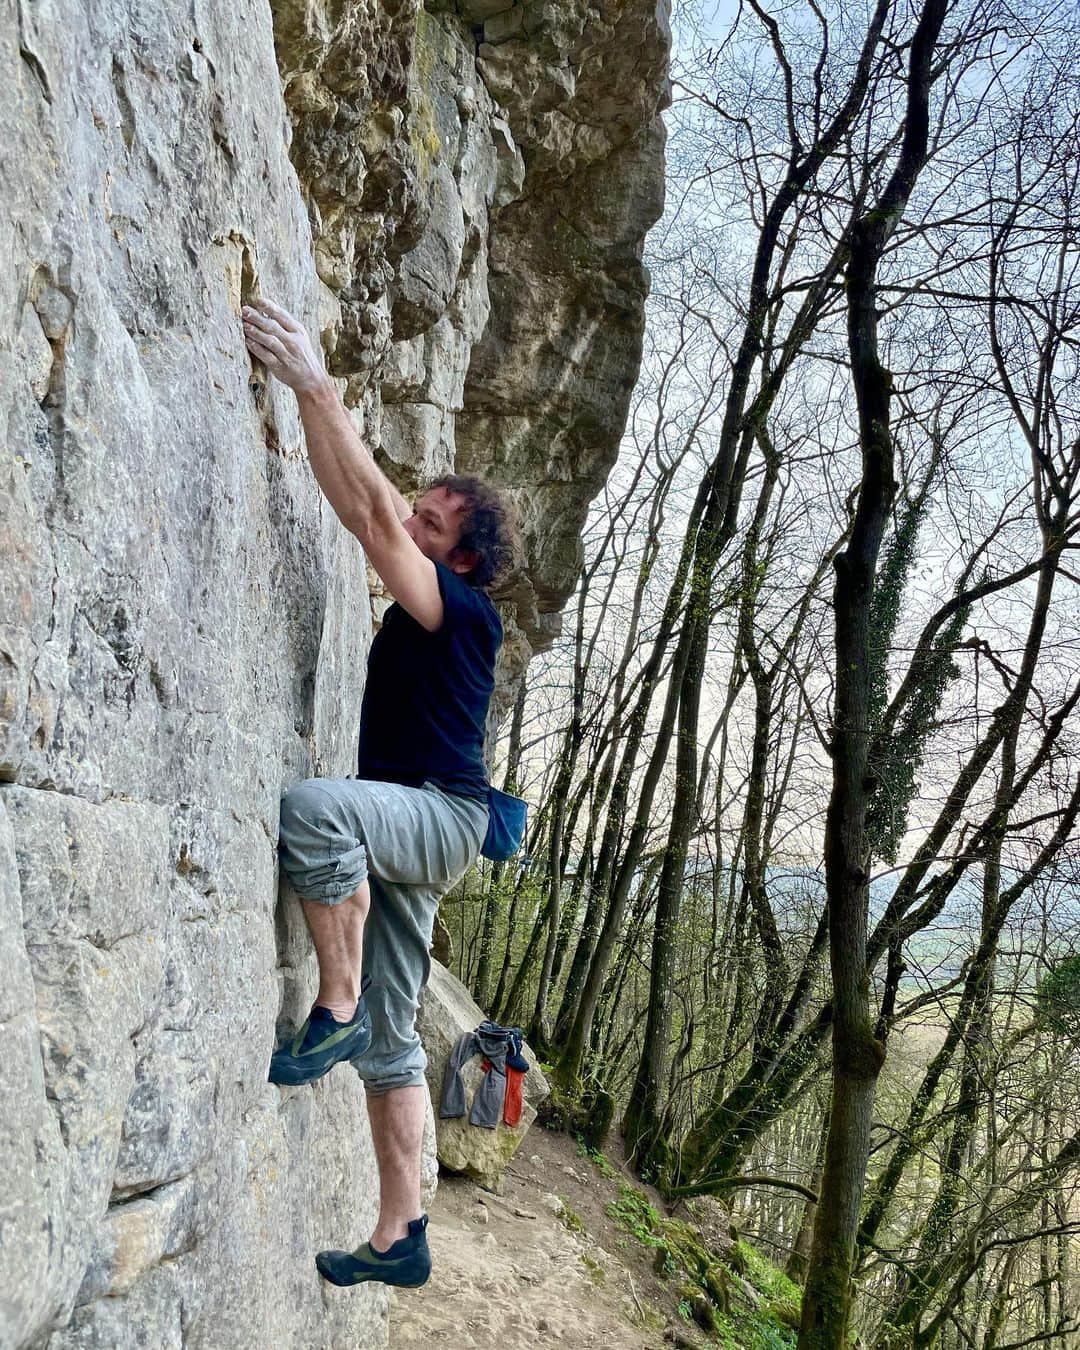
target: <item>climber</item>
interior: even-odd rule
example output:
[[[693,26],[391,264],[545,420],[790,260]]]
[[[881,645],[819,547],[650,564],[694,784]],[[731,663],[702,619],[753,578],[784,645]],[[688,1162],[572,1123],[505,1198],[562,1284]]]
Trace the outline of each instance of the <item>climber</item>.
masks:
[[[322,1277],[340,1286],[369,1281],[412,1287],[425,1283],[431,1269],[420,1192],[426,1058],[415,1028],[418,998],[431,970],[428,954],[439,897],[472,865],[496,816],[481,752],[502,626],[486,591],[515,565],[518,544],[509,502],[479,478],[451,475],[440,479],[410,506],[379,469],[356,431],[304,326],[275,304],[263,301],[243,308],[244,337],[249,351],[296,394],[312,470],[325,496],[395,599],[371,648],[360,720],[357,778],[307,780],[285,793],[281,809],[280,866],[301,900],[318,959],[320,987],[312,1011],[295,1037],[279,1046],[271,1060],[270,1079],[281,1084],[310,1083],[344,1060],[352,1061],[365,1084],[369,1120],[380,1176],[380,1212],[374,1232],[356,1251],[320,1251],[315,1262]]]

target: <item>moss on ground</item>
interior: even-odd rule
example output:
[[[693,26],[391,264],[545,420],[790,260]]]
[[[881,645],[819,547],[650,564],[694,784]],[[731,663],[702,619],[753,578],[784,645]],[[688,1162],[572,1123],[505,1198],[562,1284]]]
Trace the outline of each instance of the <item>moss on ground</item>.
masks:
[[[616,1199],[607,1206],[608,1215],[619,1222],[637,1242],[654,1251],[654,1266],[659,1277],[673,1281],[678,1315],[695,1322],[708,1336],[711,1343],[729,1350],[788,1350],[795,1346],[801,1298],[800,1288],[745,1239],[735,1243],[729,1256],[718,1254],[706,1245],[697,1229],[687,1222],[663,1217],[641,1189],[623,1182]]]
[[[579,1155],[590,1160],[604,1179],[614,1179],[618,1174],[617,1169],[612,1165],[602,1151],[591,1146],[579,1133],[576,1137]]]
[[[604,1287],[606,1283],[606,1275],[602,1266],[586,1252],[579,1253],[579,1258],[591,1282],[597,1287]]]
[[[557,1216],[568,1231],[578,1236],[587,1236],[586,1226],[582,1218],[569,1204],[565,1197],[559,1196],[560,1209]]]

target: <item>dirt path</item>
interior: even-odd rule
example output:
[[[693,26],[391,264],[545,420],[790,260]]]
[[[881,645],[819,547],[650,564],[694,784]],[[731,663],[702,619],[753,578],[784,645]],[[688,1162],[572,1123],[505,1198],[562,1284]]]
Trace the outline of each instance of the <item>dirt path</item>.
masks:
[[[618,1192],[618,1178],[603,1177],[591,1161],[579,1155],[571,1139],[533,1127],[508,1172],[504,1197],[493,1196],[463,1178],[442,1177],[430,1216],[429,1237],[434,1263],[432,1278],[421,1291],[394,1292],[390,1320],[390,1349],[443,1346],[456,1350],[530,1350],[534,1346],[560,1345],[579,1350],[661,1350],[666,1319],[651,1300],[656,1287],[647,1254],[606,1212],[606,1205]]]

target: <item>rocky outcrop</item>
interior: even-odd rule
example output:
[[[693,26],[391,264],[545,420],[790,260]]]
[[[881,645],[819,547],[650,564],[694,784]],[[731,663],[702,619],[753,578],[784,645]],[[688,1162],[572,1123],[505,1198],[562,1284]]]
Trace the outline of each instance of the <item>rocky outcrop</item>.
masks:
[[[527,530],[528,566],[507,597],[507,679],[549,634],[572,579],[582,513],[614,454],[638,357],[644,289],[640,239],[659,208],[666,27],[650,4],[419,7],[411,0],[298,0],[206,6],[59,0],[50,5],[11,4],[0,33],[3,55],[0,241],[11,264],[0,273],[0,398],[7,413],[0,501],[0,1025],[6,1091],[0,1103],[0,1347],[384,1345],[387,1299],[376,1288],[325,1301],[311,1268],[312,1250],[361,1238],[374,1217],[373,1163],[359,1083],[342,1068],[312,1090],[281,1092],[264,1082],[275,1017],[294,1020],[312,994],[314,966],[296,907],[276,904],[275,847],[280,790],[305,774],[350,772],[371,620],[362,554],[322,502],[305,462],[294,401],[248,361],[237,320],[242,300],[277,297],[316,328],[357,420],[403,488],[452,465],[490,471],[517,494]]]
[[[485,16],[477,64],[491,92],[499,99],[528,166],[523,193],[500,213],[492,238],[489,264],[490,322],[473,350],[457,432],[459,464],[497,477],[513,490],[521,506],[527,554],[527,582],[516,591],[518,621],[535,649],[557,633],[561,608],[573,588],[580,568],[580,534],[587,508],[613,463],[640,360],[647,275],[641,263],[642,229],[659,217],[663,201],[663,125],[657,113],[657,91],[666,103],[667,3],[567,0],[534,0]],[[494,8],[485,0],[472,0],[474,13]]]
[[[641,261],[643,236],[662,210],[668,28],[666,0],[531,0],[519,5],[500,0],[336,6],[290,0],[275,5],[275,33],[295,135],[291,151],[312,217],[318,273],[340,300],[340,315],[324,330],[333,368],[347,380],[347,395],[403,491],[451,468],[493,477],[517,499],[523,526],[526,565],[502,605],[508,633],[497,717],[530,653],[551,642],[580,565],[580,534],[587,508],[614,461],[639,363],[648,277]]]

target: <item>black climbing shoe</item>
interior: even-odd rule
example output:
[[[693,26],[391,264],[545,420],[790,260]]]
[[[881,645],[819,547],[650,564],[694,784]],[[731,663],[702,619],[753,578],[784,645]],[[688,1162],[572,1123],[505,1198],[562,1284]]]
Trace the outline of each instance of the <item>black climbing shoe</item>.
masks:
[[[292,1041],[280,1046],[272,1055],[268,1080],[281,1085],[299,1085],[312,1082],[323,1076],[338,1062],[352,1059],[362,1054],[370,1044],[372,1033],[370,1018],[362,996],[358,1001],[353,1018],[348,1023],[339,1023],[327,1009],[317,1004]]]
[[[418,1288],[427,1282],[431,1271],[431,1259],[425,1232],[429,1216],[423,1215],[408,1223],[408,1235],[396,1241],[384,1252],[378,1252],[366,1242],[353,1252],[330,1250],[319,1252],[316,1257],[316,1267],[324,1279],[338,1286],[349,1286],[366,1282],[377,1282],[407,1288]]]

